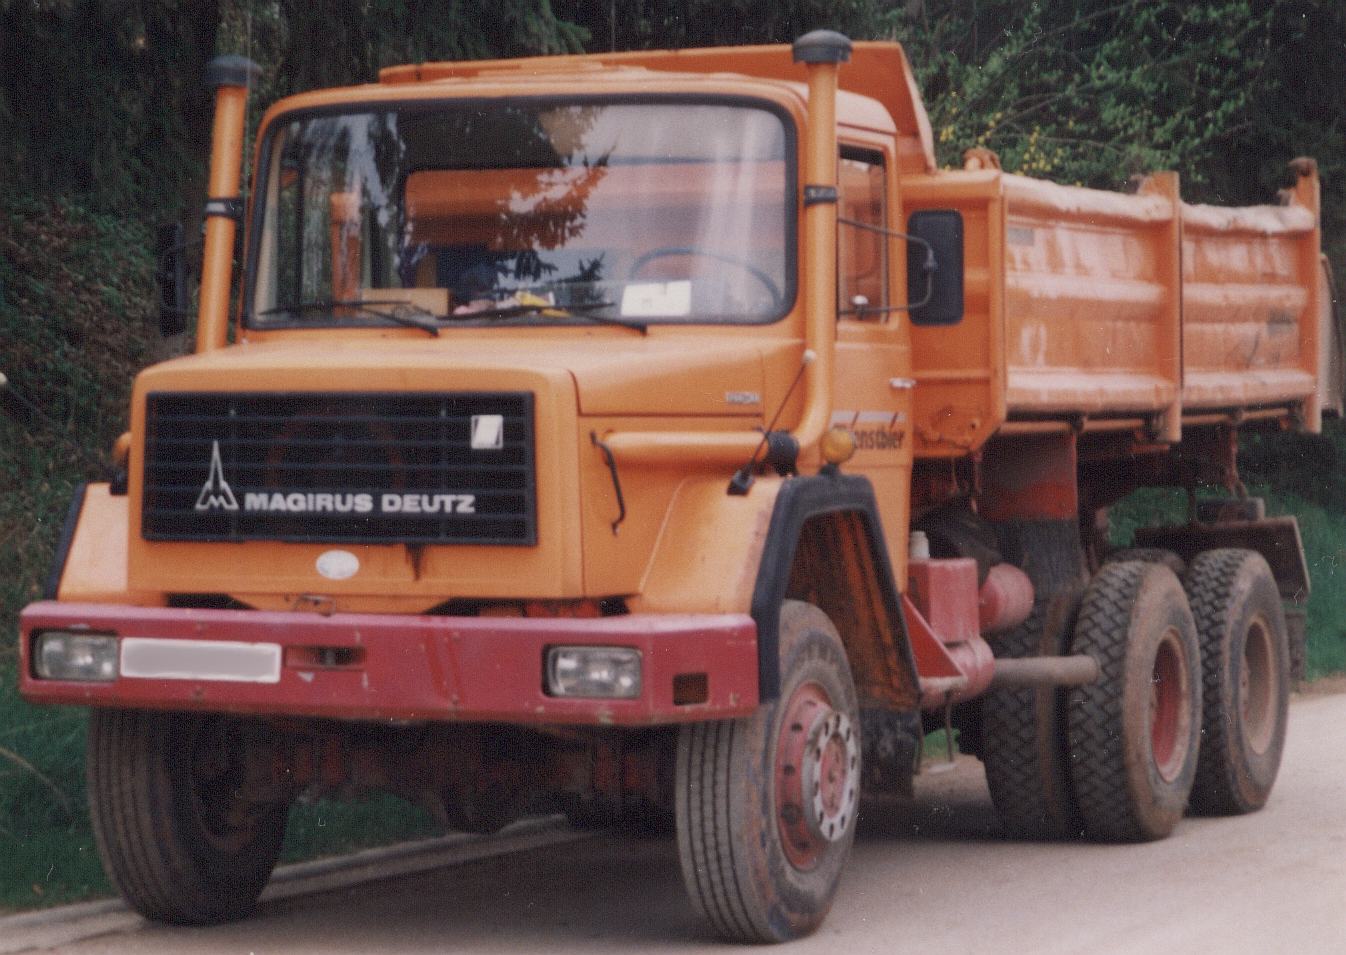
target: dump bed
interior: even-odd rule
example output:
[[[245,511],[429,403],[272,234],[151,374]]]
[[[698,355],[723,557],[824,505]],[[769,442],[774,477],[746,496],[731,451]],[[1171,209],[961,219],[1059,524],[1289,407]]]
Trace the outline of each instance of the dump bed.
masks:
[[[1295,186],[1282,192],[1280,204],[1229,209],[1184,203],[1175,173],[1152,174],[1131,195],[1059,185],[986,168],[912,176],[904,180],[904,212],[953,207],[964,214],[966,316],[957,326],[916,327],[914,337],[917,449],[924,456],[965,454],[995,433],[1080,429],[1144,429],[1160,439],[1178,440],[1182,425],[1272,416],[1318,431],[1324,399],[1333,400],[1319,371],[1331,333],[1320,253],[1317,174],[1311,160],[1292,163]],[[970,165],[992,165],[994,160],[974,156]]]

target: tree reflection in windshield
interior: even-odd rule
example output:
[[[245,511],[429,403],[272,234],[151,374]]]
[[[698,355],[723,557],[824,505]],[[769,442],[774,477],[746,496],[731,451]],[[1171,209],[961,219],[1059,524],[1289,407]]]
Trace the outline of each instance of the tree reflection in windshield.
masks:
[[[611,302],[620,315],[637,300],[641,319],[761,320],[777,315],[789,298],[787,211],[791,206],[782,120],[765,109],[726,105],[613,103],[551,104],[487,101],[313,117],[285,123],[272,137],[252,316],[255,323],[293,323],[283,306],[315,301],[401,300],[438,316],[523,303],[522,294],[560,306]],[[367,322],[367,311],[304,316],[306,325],[328,319]]]

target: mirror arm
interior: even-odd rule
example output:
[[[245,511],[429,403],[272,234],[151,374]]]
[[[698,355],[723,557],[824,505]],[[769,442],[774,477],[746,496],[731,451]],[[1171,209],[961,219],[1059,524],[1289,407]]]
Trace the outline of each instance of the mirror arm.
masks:
[[[921,308],[929,304],[934,292],[933,276],[938,267],[933,248],[928,241],[920,237],[864,222],[838,216],[837,223],[842,224],[890,237],[899,238],[925,247],[925,260],[921,265],[925,280],[925,294],[919,302],[900,305],[870,308],[839,310],[838,316],[855,315],[886,314],[894,312],[909,311]]]

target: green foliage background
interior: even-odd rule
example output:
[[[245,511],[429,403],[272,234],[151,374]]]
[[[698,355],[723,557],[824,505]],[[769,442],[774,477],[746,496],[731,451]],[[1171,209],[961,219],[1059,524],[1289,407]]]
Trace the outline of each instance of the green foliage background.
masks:
[[[217,53],[244,53],[265,67],[250,105],[252,121],[279,96],[316,86],[371,81],[380,66],[398,62],[603,50],[788,41],[816,26],[904,42],[924,90],[942,165],[957,166],[967,146],[996,149],[1009,171],[1116,189],[1137,172],[1178,169],[1187,199],[1235,204],[1270,201],[1294,155],[1316,156],[1323,176],[1325,243],[1341,276],[1346,255],[1346,3],[1331,0],[493,0],[0,0],[0,367],[15,385],[0,414],[0,633],[14,634],[18,609],[39,595],[72,488],[101,474],[97,460],[125,427],[127,394],[134,371],[170,351],[152,333],[152,227],[201,208],[211,115],[203,67]],[[27,708],[15,695],[13,640],[0,642],[0,910],[107,892],[93,854],[82,802],[83,715],[77,710]],[[1346,557],[1346,440],[1337,425],[1324,437],[1259,437],[1244,448],[1245,476],[1277,492],[1272,506],[1300,513],[1319,595],[1310,606],[1314,672],[1346,668],[1346,610],[1335,605]],[[428,831],[427,818],[379,803],[368,807],[309,807],[295,818],[290,857]],[[1172,502],[1145,495],[1123,508],[1116,526],[1172,512]]]

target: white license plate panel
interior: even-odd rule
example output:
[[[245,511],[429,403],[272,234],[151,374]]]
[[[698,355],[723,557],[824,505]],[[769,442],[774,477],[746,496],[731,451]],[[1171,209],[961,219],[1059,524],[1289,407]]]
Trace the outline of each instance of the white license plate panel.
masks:
[[[280,644],[132,637],[126,637],[121,640],[120,661],[120,676],[133,678],[215,681],[274,684],[280,681],[282,650]]]

